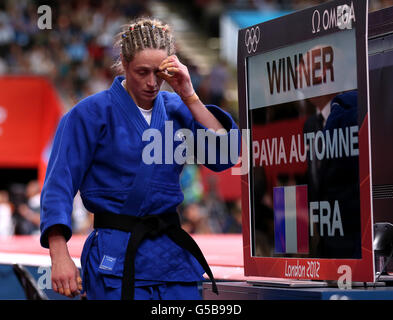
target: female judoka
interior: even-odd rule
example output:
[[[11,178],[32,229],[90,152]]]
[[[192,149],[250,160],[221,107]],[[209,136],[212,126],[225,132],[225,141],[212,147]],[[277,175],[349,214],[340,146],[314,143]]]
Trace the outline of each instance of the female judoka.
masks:
[[[179,158],[178,146],[186,141],[194,141],[195,156],[202,152],[204,165],[215,171],[221,171],[234,165],[233,157],[224,157],[227,161],[221,161],[222,149],[217,141],[232,130],[239,131],[231,116],[216,106],[203,104],[194,91],[187,67],[181,63],[175,54],[174,38],[170,27],[157,19],[143,18],[130,23],[119,36],[117,44],[120,50],[118,65],[122,68],[123,76],[117,76],[109,89],[90,96],[81,101],[61,119],[54,140],[41,197],[41,246],[49,248],[52,264],[52,284],[55,291],[70,297],[85,291],[87,299],[200,299],[197,282],[202,280],[205,271],[212,280],[215,289],[214,278],[199,248],[189,235],[181,229],[176,208],[184,200],[178,180],[184,164],[173,158]],[[94,230],[87,238],[81,256],[82,276],[69,255],[67,243],[72,234],[71,221],[73,199],[78,190],[88,211],[94,213]],[[205,138],[206,145],[201,150],[201,141],[196,139],[199,130],[212,133],[217,142],[216,148],[211,150],[212,139]],[[174,92],[159,91],[164,80],[173,88]],[[212,151],[216,154],[214,161],[207,160]],[[152,148],[153,143],[159,143],[160,148]],[[226,153],[233,151],[228,143]],[[162,150],[161,156],[157,150]]]

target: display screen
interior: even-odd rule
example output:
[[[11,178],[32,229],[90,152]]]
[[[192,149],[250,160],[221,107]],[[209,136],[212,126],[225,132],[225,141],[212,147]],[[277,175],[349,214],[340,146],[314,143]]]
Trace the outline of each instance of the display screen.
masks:
[[[248,126],[250,130],[249,154],[250,164],[249,180],[250,188],[250,233],[251,257],[284,257],[346,259],[362,259],[359,171],[359,132],[357,102],[357,78],[356,29],[352,29],[330,34],[254,55],[246,58],[247,99]]]

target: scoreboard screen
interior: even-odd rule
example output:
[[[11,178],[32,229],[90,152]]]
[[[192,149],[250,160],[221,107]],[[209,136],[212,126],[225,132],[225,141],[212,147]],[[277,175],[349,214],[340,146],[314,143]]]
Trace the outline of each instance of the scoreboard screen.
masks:
[[[372,246],[372,209],[370,172],[368,75],[367,56],[367,1],[333,1],[247,28],[239,31],[238,55],[239,99],[241,128],[247,132],[247,151],[248,171],[242,178],[243,232],[245,268],[246,275],[298,279],[323,280],[338,280],[345,270],[352,281],[374,281],[374,262]]]

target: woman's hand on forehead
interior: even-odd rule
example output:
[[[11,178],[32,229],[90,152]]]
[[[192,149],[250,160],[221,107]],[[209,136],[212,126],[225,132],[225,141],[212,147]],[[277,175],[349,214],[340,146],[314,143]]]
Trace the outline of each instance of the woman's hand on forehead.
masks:
[[[193,95],[194,91],[188,69],[185,65],[181,63],[176,55],[171,55],[163,60],[159,67],[159,72],[157,72],[157,76],[165,80],[174,90],[178,94],[183,98]]]
[[[172,55],[163,60],[159,67],[159,71],[162,71],[171,76],[175,75],[173,74],[179,71],[178,63],[181,64],[177,57],[178,56]]]

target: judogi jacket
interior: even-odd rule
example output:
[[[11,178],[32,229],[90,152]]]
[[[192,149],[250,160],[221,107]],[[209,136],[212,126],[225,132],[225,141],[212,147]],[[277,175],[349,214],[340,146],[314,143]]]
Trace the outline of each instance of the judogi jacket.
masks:
[[[41,246],[48,248],[48,229],[54,225],[61,225],[65,237],[68,242],[72,234],[72,209],[74,197],[79,189],[82,200],[87,210],[95,214],[124,214],[137,216],[154,215],[176,211],[176,207],[184,200],[179,181],[183,164],[165,162],[165,121],[171,121],[173,125],[172,135],[180,128],[189,128],[194,135],[196,147],[197,130],[206,128],[193,119],[190,111],[177,94],[161,91],[155,99],[150,127],[130,96],[121,85],[122,77],[116,77],[110,89],[94,94],[81,101],[62,118],[57,129],[41,195]],[[145,239],[139,246],[135,259],[135,280],[173,281],[201,281],[204,270],[190,253],[174,243],[166,234],[153,238]],[[94,230],[87,238],[81,258],[82,272],[88,257],[88,249],[94,237],[98,236],[98,251],[100,264],[96,267],[103,276],[118,277],[122,276],[126,247],[132,233],[113,229]],[[162,135],[162,164],[147,164],[142,161],[143,148],[152,141],[143,141],[142,136],[146,129],[158,129]],[[231,116],[216,106],[206,106],[228,131],[232,129],[238,129]],[[227,163],[220,164],[220,150],[218,142],[216,163],[208,163],[208,149],[206,145],[206,161],[204,165],[214,171],[220,171],[233,166],[229,154]],[[174,139],[172,153],[181,142],[181,139]],[[237,146],[240,150],[240,133]],[[226,152],[231,153],[230,146]]]

